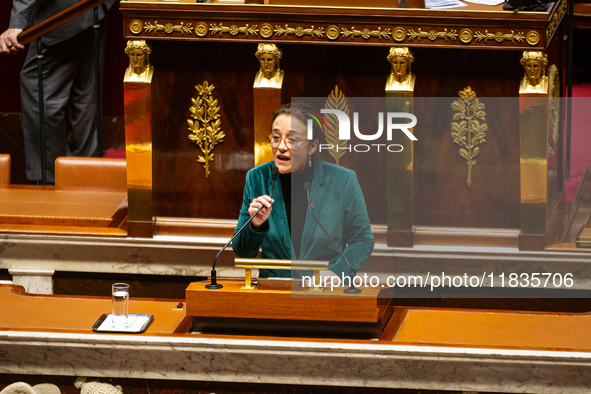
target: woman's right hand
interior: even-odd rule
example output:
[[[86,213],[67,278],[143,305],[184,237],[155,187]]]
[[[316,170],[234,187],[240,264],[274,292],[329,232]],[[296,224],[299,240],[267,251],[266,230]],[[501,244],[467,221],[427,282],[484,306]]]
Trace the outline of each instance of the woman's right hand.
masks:
[[[257,215],[253,219],[251,223],[252,226],[255,230],[259,230],[267,220],[271,213],[272,209],[271,207],[274,201],[272,198],[266,195],[263,195],[253,199],[249,206],[248,212],[251,217],[262,205],[263,207]]]

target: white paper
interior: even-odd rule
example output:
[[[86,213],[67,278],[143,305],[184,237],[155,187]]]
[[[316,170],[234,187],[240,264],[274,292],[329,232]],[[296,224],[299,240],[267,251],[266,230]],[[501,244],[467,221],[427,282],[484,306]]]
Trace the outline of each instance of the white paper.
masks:
[[[493,6],[499,5],[504,3],[504,1],[500,0],[463,0],[470,3],[477,4]]]
[[[113,327],[112,314],[109,314],[98,328],[97,331],[126,332],[140,332],[147,322],[149,321],[150,317],[149,315],[129,314],[128,317],[128,324],[126,328],[120,327]]]
[[[425,7],[429,9],[453,8],[461,7],[465,7],[468,5],[458,0],[425,0]]]

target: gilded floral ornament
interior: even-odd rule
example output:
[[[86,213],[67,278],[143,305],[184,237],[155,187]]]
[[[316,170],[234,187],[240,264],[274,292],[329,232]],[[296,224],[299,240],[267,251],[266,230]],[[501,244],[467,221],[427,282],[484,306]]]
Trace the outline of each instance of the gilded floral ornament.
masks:
[[[301,26],[294,28],[290,28],[286,23],[285,28],[278,25],[276,25],[274,30],[275,36],[279,36],[283,35],[286,37],[289,35],[293,34],[298,37],[302,37],[307,34],[308,36],[321,38],[324,36],[324,27],[320,27],[315,29],[314,26],[306,29]]]
[[[230,35],[235,36],[239,34],[245,34],[245,38],[246,37],[250,36],[248,35],[257,36],[259,32],[256,25],[250,26],[247,24],[244,26],[240,27],[233,25],[229,27],[225,26],[221,23],[218,25],[212,23],[209,29],[212,35],[218,34],[221,36],[225,33],[229,33]]]
[[[546,37],[549,42],[555,30],[558,26],[562,17],[565,13],[567,8],[567,0],[562,0],[559,5],[552,18],[547,28],[546,33]]]
[[[406,38],[407,34],[405,29],[401,27],[398,27],[394,29],[393,33],[393,37],[395,41],[400,42],[404,41]]]
[[[270,24],[266,23],[265,23],[261,25],[260,30],[261,37],[267,39],[271,37],[273,33],[273,28]]]
[[[193,33],[193,28],[191,23],[184,24],[184,22],[181,22],[180,25],[173,25],[169,23],[165,25],[159,24],[156,20],[154,23],[146,22],[144,26],[145,33],[156,33],[160,31],[164,31],[168,34],[175,32],[181,33],[181,35],[187,34],[189,35]]]
[[[208,31],[208,27],[206,23],[200,22],[195,27],[195,32],[197,36],[202,37],[206,36]]]
[[[453,40],[457,39],[458,35],[456,30],[452,30],[448,31],[448,29],[444,29],[443,31],[439,32],[432,30],[428,32],[423,31],[420,27],[417,32],[412,29],[406,34],[411,41],[415,39],[419,41],[423,38],[427,38],[432,41],[434,41],[439,38],[443,38],[446,42],[448,39]]]
[[[344,28],[341,29],[341,34],[343,38],[347,38],[351,37],[352,38],[361,36],[362,38],[366,40],[372,37],[376,37],[380,39],[384,39],[389,40],[392,34],[391,29],[389,28],[383,30],[379,26],[377,30],[362,29],[364,30],[356,30],[352,26],[351,30]]]
[[[331,40],[336,40],[339,36],[340,33],[338,27],[333,25],[329,26],[328,25],[326,32],[327,38]]]
[[[129,29],[131,33],[135,35],[140,34],[143,29],[143,23],[139,20],[136,19],[136,20],[131,21],[129,24]]]
[[[332,147],[329,151],[329,155],[335,159],[335,164],[339,166],[340,159],[344,156],[347,151],[347,147],[349,140],[339,140],[339,123],[337,117],[333,114],[325,114],[325,119],[327,122],[328,128],[325,132],[326,143],[332,145]],[[325,105],[325,109],[335,109],[343,111],[348,117],[350,113],[346,99],[343,93],[339,90],[338,85],[335,88],[329,95]]]
[[[473,32],[469,29],[462,29],[460,32],[459,37],[460,41],[465,44],[469,44],[472,40],[474,35],[473,36]]]
[[[551,156],[555,154],[560,134],[560,106],[561,102],[560,95],[560,81],[558,67],[554,64],[550,66],[548,79],[549,87],[549,98],[548,133],[548,156]]]
[[[529,31],[526,36],[526,40],[529,45],[533,46],[537,45],[540,41],[540,35],[535,31]]]
[[[460,120],[460,122],[451,122],[452,131],[451,135],[454,143],[460,146],[459,154],[467,161],[468,167],[467,186],[471,187],[471,177],[472,167],[477,163],[473,159],[479,154],[480,150],[479,146],[485,143],[486,132],[489,127],[484,123],[486,114],[484,111],[485,107],[476,97],[476,93],[469,86],[467,88],[459,92],[460,100],[454,101],[451,105],[452,109],[457,112],[453,115],[453,120]]]
[[[213,148],[219,143],[223,142],[225,135],[221,128],[220,109],[217,99],[213,100],[212,92],[215,88],[214,84],[210,86],[206,80],[202,85],[195,86],[198,93],[198,97],[192,99],[192,105],[190,108],[191,118],[187,120],[190,133],[187,137],[200,148],[203,154],[198,157],[197,162],[204,164],[206,178],[210,176],[209,162],[213,161],[214,157]]]
[[[480,42],[484,41],[486,43],[490,40],[494,40],[499,43],[501,43],[506,40],[512,42],[512,43],[516,41],[520,43],[524,41],[525,37],[522,32],[515,34],[514,30],[509,33],[504,33],[500,32],[494,33],[489,33],[487,29],[483,33],[479,31],[474,34],[476,42]]]

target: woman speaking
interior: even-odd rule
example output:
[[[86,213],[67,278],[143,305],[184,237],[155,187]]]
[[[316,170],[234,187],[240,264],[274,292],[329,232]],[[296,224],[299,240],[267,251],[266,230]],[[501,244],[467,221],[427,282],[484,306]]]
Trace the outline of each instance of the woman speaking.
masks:
[[[330,262],[329,269],[338,276],[350,275],[347,263],[308,211],[307,185],[309,192],[310,209],[347,258],[352,269],[353,274],[362,267],[372,252],[374,241],[363,195],[355,173],[345,168],[324,162],[315,155],[319,142],[324,119],[304,104],[288,104],[275,111],[269,139],[275,160],[255,167],[247,173],[242,206],[236,229],[240,229],[259,208],[264,206],[247,227],[232,242],[233,249],[239,257],[254,258],[262,248],[262,259],[321,260]],[[260,269],[259,277],[300,277],[288,270],[270,270]],[[272,199],[268,194],[272,179],[272,169],[276,165],[279,175],[276,180]],[[313,140],[307,140],[307,119],[313,119]]]

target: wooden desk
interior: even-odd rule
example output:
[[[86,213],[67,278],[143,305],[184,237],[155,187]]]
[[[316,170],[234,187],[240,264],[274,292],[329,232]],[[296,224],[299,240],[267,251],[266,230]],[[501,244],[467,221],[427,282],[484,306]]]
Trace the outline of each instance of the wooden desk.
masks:
[[[92,327],[102,314],[112,312],[112,298],[96,297],[46,296],[27,294],[21,286],[0,285],[0,330],[30,331],[43,332],[73,332],[89,334],[93,333]],[[173,333],[180,329],[186,332],[188,328],[181,325],[185,315],[184,309],[174,309],[180,300],[164,300],[136,299],[130,297],[129,313],[146,313],[154,315],[154,319],[145,332],[139,335],[160,335]]]
[[[348,340],[313,338],[271,337],[185,334],[188,329],[183,311],[172,311],[175,301],[131,299],[130,311],[155,314],[155,320],[144,335],[92,334],[89,328],[100,314],[110,311],[110,300],[105,298],[38,296],[14,293],[11,287],[0,286],[0,367],[3,374],[42,374],[50,382],[52,375],[142,379],[147,379],[151,388],[167,394],[172,393],[168,380],[211,381],[212,392],[224,382],[341,386],[340,392],[347,392],[346,387],[372,387],[459,391],[550,393],[580,393],[591,389],[591,340],[588,328],[591,317],[587,314],[530,313],[495,311],[397,308],[384,332],[388,334],[379,340]],[[247,392],[267,392],[250,384]]]

